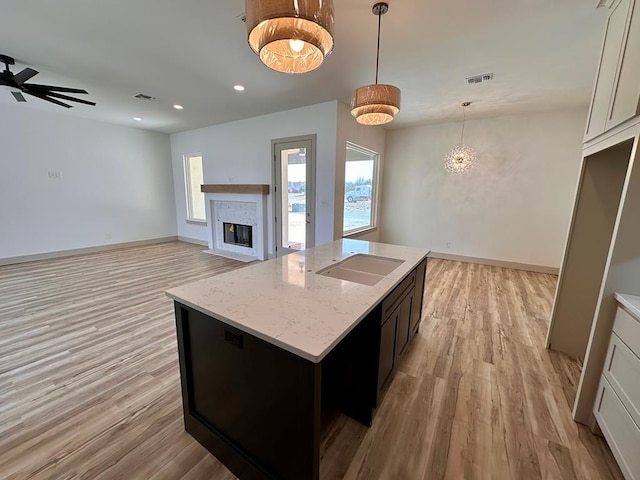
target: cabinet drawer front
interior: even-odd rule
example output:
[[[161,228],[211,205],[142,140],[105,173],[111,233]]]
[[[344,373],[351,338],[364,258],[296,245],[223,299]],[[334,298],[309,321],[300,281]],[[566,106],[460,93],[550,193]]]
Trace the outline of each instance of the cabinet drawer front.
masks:
[[[618,396],[629,413],[636,423],[640,425],[640,360],[620,339],[614,332],[610,342],[605,365],[604,375],[616,392]]]
[[[623,406],[605,377],[601,377],[594,413],[598,422],[617,461],[626,478],[633,479],[640,479],[640,456],[637,449],[640,444],[640,431]]]
[[[386,297],[382,304],[382,321],[384,322],[389,315],[399,304],[410,289],[412,289],[415,283],[415,278],[416,272],[415,269],[408,274],[406,278],[402,280],[398,286]]]
[[[619,307],[617,311],[614,323],[613,330],[618,336],[633,352],[636,356],[640,357],[640,322],[633,317],[626,311],[623,308]]]

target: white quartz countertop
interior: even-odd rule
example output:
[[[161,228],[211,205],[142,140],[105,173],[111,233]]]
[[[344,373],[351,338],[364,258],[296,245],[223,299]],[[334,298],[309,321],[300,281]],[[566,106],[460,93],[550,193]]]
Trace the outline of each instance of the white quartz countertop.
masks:
[[[287,255],[168,290],[167,295],[177,301],[311,361],[317,363],[343,338],[412,270],[428,255],[430,250],[356,240],[345,239]],[[321,269],[357,253],[370,254],[404,260],[401,264],[373,287],[316,274]]]
[[[630,313],[635,316],[638,321],[640,321],[640,296],[629,295],[627,294],[615,293],[615,298],[621,305],[625,306]]]

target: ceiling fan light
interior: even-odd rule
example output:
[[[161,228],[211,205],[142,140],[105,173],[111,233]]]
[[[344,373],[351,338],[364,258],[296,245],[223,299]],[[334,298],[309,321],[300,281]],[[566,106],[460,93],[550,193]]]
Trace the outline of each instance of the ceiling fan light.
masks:
[[[356,119],[358,123],[366,125],[381,125],[391,122],[395,116],[400,111],[401,91],[396,87],[391,85],[381,84],[374,84],[360,87],[355,90],[352,96],[351,103],[351,113]]]
[[[318,68],[333,49],[334,11],[332,0],[245,0],[246,18],[249,45],[267,67],[279,72],[292,74],[305,73]]]

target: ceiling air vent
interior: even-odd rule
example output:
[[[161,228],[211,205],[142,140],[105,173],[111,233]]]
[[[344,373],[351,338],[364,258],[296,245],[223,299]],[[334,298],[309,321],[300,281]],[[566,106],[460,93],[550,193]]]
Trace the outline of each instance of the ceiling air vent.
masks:
[[[153,101],[157,100],[157,98],[152,96],[141,93],[139,93],[132,96],[135,98],[142,100],[149,101]]]
[[[494,75],[493,73],[488,73],[486,74],[478,75],[466,78],[465,81],[466,84],[472,84],[483,83],[481,82],[492,80]]]

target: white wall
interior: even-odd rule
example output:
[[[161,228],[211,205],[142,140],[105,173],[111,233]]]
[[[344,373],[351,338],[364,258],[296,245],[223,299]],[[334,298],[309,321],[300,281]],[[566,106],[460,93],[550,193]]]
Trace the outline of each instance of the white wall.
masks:
[[[280,138],[317,134],[316,157],[316,233],[315,244],[319,245],[333,240],[334,185],[336,158],[337,101],[332,101],[306,107],[203,128],[171,135],[171,147],[174,173],[175,207],[177,214],[179,236],[203,241],[207,240],[207,226],[187,224],[183,161],[183,154],[203,153],[204,182],[210,184],[273,184],[273,166],[271,140]],[[273,225],[270,221],[268,235],[268,252],[273,254],[274,236]],[[273,220],[273,202],[270,194],[268,202],[268,218]]]
[[[587,111],[582,109],[566,111],[501,117],[467,121],[465,131],[465,143],[478,151],[478,161],[473,170],[462,176],[447,175],[442,162],[450,148],[459,143],[461,123],[419,126],[387,131],[381,240],[385,242],[427,247],[435,252],[543,266],[559,267],[567,232],[580,164],[582,141]]]
[[[382,197],[382,180],[384,176],[385,154],[385,130],[381,127],[359,125],[351,115],[349,107],[338,101],[338,115],[336,155],[335,196],[334,231],[336,239],[342,237],[344,206],[345,180],[346,143],[350,142],[373,151],[379,153],[378,196],[380,204]],[[375,230],[349,236],[353,238],[372,241],[379,241],[380,229],[378,226]],[[376,226],[380,224],[380,208],[377,212]]]
[[[168,135],[30,109],[28,106],[3,104],[0,110],[0,258],[5,258],[167,237],[176,235],[176,226],[169,139]],[[62,179],[49,179],[48,171],[62,171]]]

